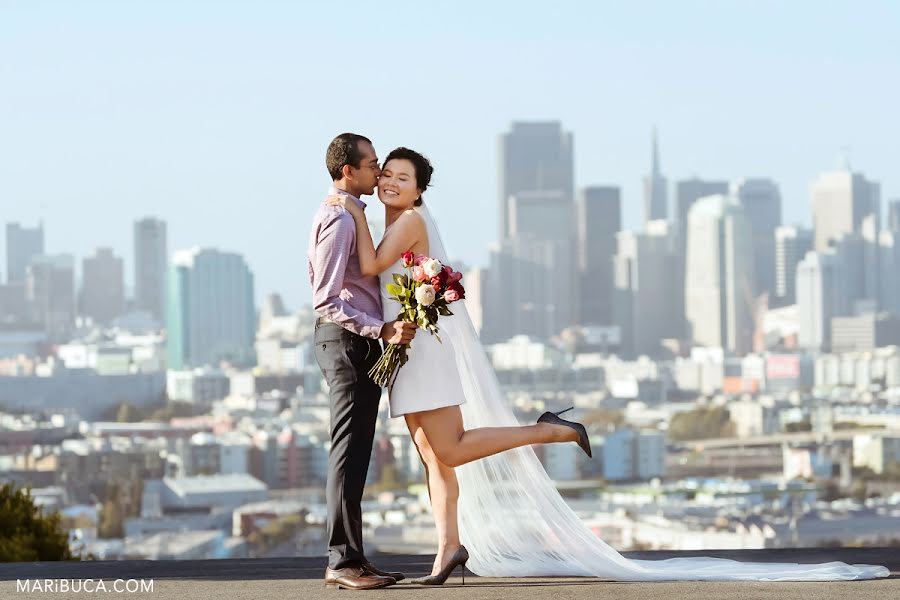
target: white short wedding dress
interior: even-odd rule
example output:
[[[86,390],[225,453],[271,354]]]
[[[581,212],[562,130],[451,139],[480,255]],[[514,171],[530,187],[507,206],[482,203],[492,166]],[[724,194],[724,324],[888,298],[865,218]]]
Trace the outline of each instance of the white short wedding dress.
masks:
[[[458,510],[461,538],[470,555],[467,567],[480,576],[585,576],[620,581],[702,580],[713,581],[829,581],[871,579],[890,576],[889,570],[882,566],[832,562],[817,564],[777,563],[749,563],[710,557],[688,557],[653,561],[627,559],[593,533],[562,499],[531,447],[522,447],[457,467],[461,493]],[[442,344],[421,330],[413,341],[407,364],[400,371],[389,397],[393,416],[459,404],[466,429],[518,425],[462,301],[452,304],[454,315],[438,320]],[[444,262],[448,256],[427,206],[416,207],[426,222],[430,256]],[[400,305],[384,297],[384,315],[387,320],[396,319]],[[394,272],[406,272],[399,263],[381,277],[382,294]]]
[[[441,341],[426,331],[419,329],[408,350],[408,361],[398,372],[389,393],[389,408],[391,417],[464,404],[465,398],[458,371],[453,367],[455,352],[452,341],[441,335]],[[386,285],[393,282],[393,274],[408,274],[401,259],[390,268],[379,275],[383,316],[386,322],[395,320],[402,309],[401,304],[390,297],[386,290]],[[442,317],[439,321],[439,326],[443,325],[449,317]],[[386,236],[390,229],[390,225],[385,231]]]

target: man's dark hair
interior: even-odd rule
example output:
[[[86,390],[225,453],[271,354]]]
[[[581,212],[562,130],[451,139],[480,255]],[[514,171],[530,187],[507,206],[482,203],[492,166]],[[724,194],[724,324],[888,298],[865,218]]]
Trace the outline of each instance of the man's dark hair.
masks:
[[[427,189],[430,183],[434,170],[428,158],[421,154],[413,150],[403,147],[398,147],[390,152],[384,161],[385,166],[391,159],[404,159],[409,161],[414,165],[417,188],[423,192]],[[420,206],[423,202],[421,197],[415,201],[415,206]]]
[[[326,167],[334,182],[343,178],[342,170],[344,165],[349,165],[355,168],[359,168],[362,156],[359,147],[359,142],[367,142],[371,144],[371,140],[361,135],[350,133],[342,133],[334,138],[329,145],[326,154]]]

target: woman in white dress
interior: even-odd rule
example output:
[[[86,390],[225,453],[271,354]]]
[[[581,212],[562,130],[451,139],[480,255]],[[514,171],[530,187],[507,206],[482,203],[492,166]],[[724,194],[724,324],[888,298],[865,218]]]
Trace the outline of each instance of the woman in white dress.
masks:
[[[583,426],[544,412],[537,425],[521,426],[510,409],[462,301],[452,304],[453,316],[440,318],[442,344],[429,335],[420,333],[411,345],[408,362],[399,372],[390,394],[391,416],[404,416],[425,468],[439,545],[431,576],[412,581],[431,585],[443,583],[454,567],[464,565],[481,576],[585,576],[624,581],[714,580],[721,581],[827,581],[869,579],[889,576],[888,568],[874,565],[849,565],[839,561],[820,564],[744,563],[725,559],[697,557],[652,561],[627,559],[593,533],[563,500],[529,444],[574,441],[590,456],[590,447]],[[386,231],[376,251],[362,210],[343,196],[333,197],[329,203],[345,207],[354,217],[357,227],[357,249],[363,273],[380,275],[385,320],[394,320],[400,306],[387,298],[384,288],[395,272],[405,273],[400,256],[408,250],[444,261],[449,259],[436,225],[420,196],[430,182],[432,168],[425,156],[400,147],[388,155],[378,185],[378,195],[385,208]]]

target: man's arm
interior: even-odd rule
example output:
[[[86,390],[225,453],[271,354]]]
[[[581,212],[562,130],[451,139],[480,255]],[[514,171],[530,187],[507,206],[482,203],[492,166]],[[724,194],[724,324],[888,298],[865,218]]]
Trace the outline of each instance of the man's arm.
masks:
[[[347,264],[350,257],[355,226],[351,219],[336,218],[323,222],[317,236],[313,269],[313,307],[318,314],[354,333],[370,338],[380,339],[385,321],[354,308],[340,296]]]

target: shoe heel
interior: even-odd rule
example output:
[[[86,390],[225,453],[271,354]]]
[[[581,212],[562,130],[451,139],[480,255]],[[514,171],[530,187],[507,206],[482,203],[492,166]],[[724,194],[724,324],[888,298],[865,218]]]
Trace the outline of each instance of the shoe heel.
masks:
[[[558,416],[566,412],[570,411],[574,409],[574,406],[565,409],[558,412],[552,413],[557,416]]]
[[[459,566],[461,567],[462,585],[464,586],[465,584],[465,563],[463,563]]]

